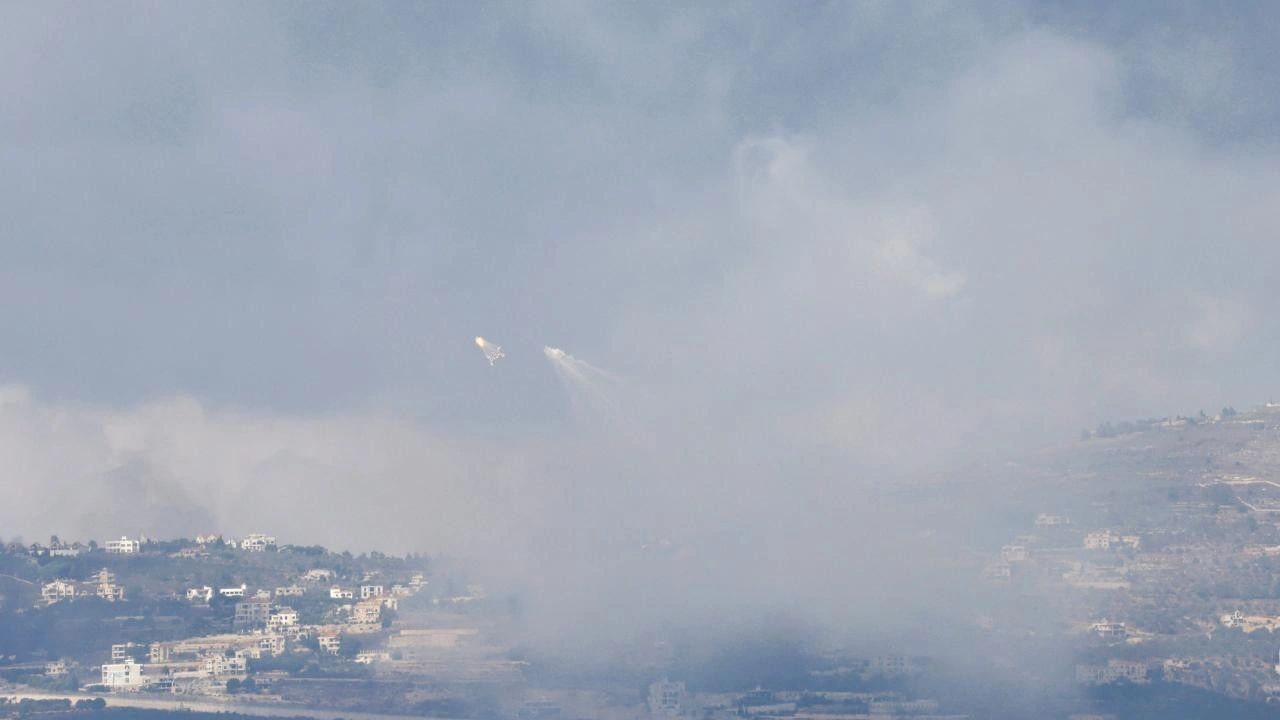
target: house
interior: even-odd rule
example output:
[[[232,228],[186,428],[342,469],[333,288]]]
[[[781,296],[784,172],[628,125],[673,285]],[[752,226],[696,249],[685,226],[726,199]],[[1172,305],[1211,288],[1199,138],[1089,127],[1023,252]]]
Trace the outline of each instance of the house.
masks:
[[[244,675],[247,671],[247,661],[243,652],[237,651],[231,657],[224,654],[211,655],[204,660],[203,667],[204,672],[210,676],[217,677],[232,675]]]
[[[129,642],[130,643],[114,644],[111,647],[111,657],[114,662],[122,662],[131,658],[133,650],[138,647],[135,643]]]
[[[285,597],[300,596],[304,595],[305,589],[296,584],[285,587],[277,587],[275,590],[275,597]]]
[[[360,588],[360,595],[361,599],[367,599],[373,597],[381,597],[384,593],[384,589],[382,585],[362,585]]]
[[[278,656],[284,652],[286,645],[284,636],[277,634],[268,634],[261,637],[258,641],[256,649],[259,657],[265,653],[274,656]]]
[[[218,592],[221,597],[244,597],[246,592],[247,586],[243,583],[240,587],[236,587],[219,588]]]
[[[268,626],[274,629],[280,629],[299,625],[299,615],[297,611],[289,607],[280,607],[278,610],[270,614],[268,621]]]
[[[248,536],[241,541],[239,546],[241,550],[248,552],[262,552],[276,547],[276,540],[274,537],[265,535],[260,533],[255,533]]]
[[[379,622],[381,616],[382,602],[377,598],[372,598],[357,602],[352,609],[351,622],[357,624],[374,624]]]
[[[95,592],[96,596],[109,602],[123,601],[125,597],[124,588],[111,582],[103,582],[98,585]]]
[[[202,602],[207,603],[211,601],[213,594],[213,589],[209,586],[204,586],[200,588],[188,588],[186,592],[186,597],[189,602]]]
[[[1145,684],[1149,682],[1147,663],[1136,661],[1129,661],[1112,659],[1105,665],[1076,665],[1076,672],[1077,683],[1095,685],[1109,684],[1124,681],[1137,684]]]
[[[1245,623],[1245,619],[1242,613],[1238,609],[1232,613],[1221,617],[1221,621],[1224,626],[1228,628],[1239,628],[1243,627]]]
[[[1125,623],[1121,622],[1110,622],[1104,621],[1093,623],[1090,627],[1090,631],[1095,633],[1104,638],[1117,639],[1125,639],[1127,636],[1127,628]]]
[[[139,552],[141,547],[141,541],[123,537],[118,540],[109,540],[105,542],[104,549],[109,554],[135,554]]]
[[[390,653],[383,651],[365,651],[357,654],[355,658],[356,663],[369,665],[375,662],[384,662],[391,659]]]
[[[1084,538],[1084,548],[1091,550],[1105,550],[1109,549],[1114,541],[1118,541],[1118,537],[1114,539],[1110,531],[1103,531],[1101,532],[1094,532],[1086,534]]]
[[[216,544],[222,540],[222,536],[217,534],[204,534],[196,536],[195,541],[197,544],[202,545]]]
[[[338,655],[341,645],[341,638],[337,635],[323,635],[317,638],[319,646],[323,651],[333,655]]]
[[[330,588],[329,598],[334,599],[354,599],[354,591],[344,589],[337,585],[335,585]]]
[[[142,666],[136,663],[131,658],[122,663],[102,664],[101,669],[101,684],[111,689],[129,690],[134,691],[139,690],[145,683]]]
[[[51,604],[63,599],[74,599],[77,593],[75,584],[66,580],[55,580],[43,585],[41,591],[42,598],[46,603]]]
[[[45,675],[49,677],[60,677],[65,676],[69,673],[68,663],[64,660],[57,660],[57,661],[46,663],[45,668]]]
[[[318,582],[331,580],[333,576],[333,571],[326,569],[311,569],[304,574],[301,578],[303,582]]]
[[[192,546],[180,550],[171,556],[182,559],[193,559],[203,557],[208,555],[208,552],[201,546]]]
[[[1027,548],[1023,545],[1004,545],[1001,550],[1001,561],[1008,563],[1025,561],[1028,555]]]
[[[1050,527],[1071,525],[1069,519],[1062,516],[1053,515],[1044,513],[1041,513],[1036,516],[1035,526],[1040,527]]]

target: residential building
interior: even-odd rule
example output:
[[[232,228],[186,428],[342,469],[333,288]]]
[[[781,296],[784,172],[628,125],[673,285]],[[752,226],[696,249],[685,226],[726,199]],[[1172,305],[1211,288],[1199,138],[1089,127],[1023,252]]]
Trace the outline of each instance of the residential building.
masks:
[[[1101,532],[1095,532],[1086,534],[1084,538],[1084,548],[1092,550],[1108,550],[1115,539],[1109,531],[1103,531]]]
[[[367,599],[373,597],[381,597],[384,593],[384,589],[382,585],[362,585],[360,588],[360,599]]]
[[[266,626],[270,619],[270,602],[255,600],[236,603],[233,624],[237,629],[243,629]]]
[[[109,540],[105,542],[104,547],[105,551],[110,554],[135,554],[141,551],[141,543],[139,540],[122,537],[118,540]]]
[[[326,569],[311,569],[304,574],[301,578],[303,582],[318,582],[331,580],[333,576],[333,571]]]
[[[281,597],[303,596],[306,590],[300,585],[295,584],[285,587],[277,587],[275,590],[275,596]]]
[[[1125,623],[1121,622],[1110,622],[1104,621],[1093,623],[1090,627],[1091,632],[1093,632],[1104,638],[1115,639],[1125,639],[1127,636],[1127,628]]]
[[[1077,682],[1090,685],[1096,685],[1107,684],[1124,681],[1137,684],[1145,684],[1149,682],[1147,663],[1142,662],[1111,659],[1106,665],[1076,665],[1076,672]]]
[[[333,655],[337,655],[341,646],[341,638],[337,635],[322,635],[316,639],[321,650]]]
[[[168,662],[171,654],[171,647],[165,643],[159,642],[153,642],[149,648],[149,662],[153,664]]]
[[[113,662],[122,662],[131,658],[135,649],[139,646],[135,643],[129,642],[130,643],[114,644],[111,647],[111,658]]]
[[[650,712],[653,716],[672,717],[677,717],[683,714],[687,698],[686,685],[682,682],[672,682],[664,678],[661,682],[652,683],[649,688],[648,704]]]
[[[98,585],[95,592],[96,596],[109,602],[123,601],[125,598],[124,588],[111,582],[103,582]]]
[[[59,677],[67,675],[69,671],[68,665],[65,660],[57,660],[57,661],[46,663],[45,668],[45,675],[51,677]]]
[[[299,625],[299,616],[297,611],[289,607],[281,607],[275,612],[270,614],[268,622],[268,626],[274,629],[280,629]]]
[[[330,588],[329,598],[334,599],[354,599],[354,593],[352,590],[344,589],[337,585],[335,585]]]
[[[220,588],[218,591],[219,595],[225,597],[244,597],[247,589],[247,585],[243,584],[238,587],[232,587]]]
[[[59,600],[68,599],[74,599],[77,593],[75,584],[70,581],[64,580],[55,580],[43,585],[41,591],[42,599],[47,603],[51,604]]]
[[[381,615],[382,603],[380,599],[376,598],[372,598],[357,602],[352,609],[351,622],[358,624],[371,624],[378,623]]]
[[[262,552],[276,547],[276,538],[258,533],[254,533],[241,540],[239,545],[240,549],[249,552]]]
[[[277,656],[283,653],[286,647],[285,636],[277,634],[268,634],[261,637],[258,642],[256,649],[259,657],[265,653],[273,656]]]
[[[1022,545],[1004,545],[1001,550],[1001,561],[1008,563],[1025,561],[1028,555],[1027,548]]]
[[[131,658],[124,662],[105,664],[101,665],[101,684],[111,689],[132,690],[139,690],[145,683],[142,666],[136,663]]]
[[[1070,525],[1070,520],[1065,517],[1043,513],[1040,513],[1035,520],[1036,527],[1049,527]]]
[[[204,586],[200,588],[191,588],[187,589],[186,594],[187,600],[193,602],[202,602],[207,603],[211,601],[213,594],[213,589],[209,586]]]
[[[204,661],[203,666],[204,672],[211,676],[216,677],[239,675],[244,675],[247,671],[247,661],[245,655],[241,652],[237,651],[234,655],[218,654],[207,657]]]

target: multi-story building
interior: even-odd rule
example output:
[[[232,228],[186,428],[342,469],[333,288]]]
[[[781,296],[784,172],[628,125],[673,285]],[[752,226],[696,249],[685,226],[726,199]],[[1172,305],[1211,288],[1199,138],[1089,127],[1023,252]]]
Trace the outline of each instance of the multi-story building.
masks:
[[[299,615],[297,611],[289,607],[281,607],[269,615],[268,626],[274,629],[280,629],[297,626],[299,622]]]
[[[145,683],[142,666],[136,663],[130,658],[121,663],[102,664],[101,669],[101,684],[111,689],[130,690],[139,690]]]
[[[244,675],[247,671],[247,660],[242,652],[237,652],[230,656],[223,654],[215,654],[204,659],[203,668],[208,675],[215,677],[234,675]]]
[[[270,618],[270,602],[256,600],[236,603],[233,624],[237,629],[243,629],[266,626]]]
[[[43,585],[41,591],[42,599],[47,603],[51,604],[59,600],[68,599],[74,599],[77,593],[75,584],[69,581],[63,580],[55,580]]]
[[[651,715],[665,717],[678,717],[683,714],[686,701],[686,687],[684,682],[673,682],[665,679],[650,685],[649,690],[648,703]]]
[[[277,587],[274,594],[278,597],[291,597],[304,595],[305,589],[301,586],[296,584],[284,587]]]
[[[341,646],[341,639],[339,635],[322,635],[316,639],[321,650],[330,654],[335,655],[339,653]]]
[[[141,543],[139,540],[122,537],[118,540],[109,540],[105,542],[104,547],[105,551],[110,554],[135,554],[141,551]]]
[[[381,585],[362,585],[360,588],[360,599],[367,599],[373,597],[381,597],[384,593],[384,587]]]
[[[337,585],[330,587],[329,596],[332,599],[354,599],[354,592],[351,590],[343,588]]]
[[[276,547],[276,538],[259,533],[254,533],[241,540],[239,546],[241,550],[252,552],[262,552],[268,549]]]
[[[218,591],[219,595],[226,597],[245,597],[247,586],[243,584],[238,587],[230,587],[220,588]]]

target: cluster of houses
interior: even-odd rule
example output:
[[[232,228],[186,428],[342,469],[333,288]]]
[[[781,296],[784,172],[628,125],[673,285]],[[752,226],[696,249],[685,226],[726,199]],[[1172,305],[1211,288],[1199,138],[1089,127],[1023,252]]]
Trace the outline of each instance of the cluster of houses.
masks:
[[[127,691],[145,688],[183,693],[218,693],[228,679],[248,676],[248,660],[284,654],[288,648],[313,638],[320,653],[339,655],[344,635],[372,633],[381,630],[384,611],[398,609],[399,598],[416,593],[427,584],[422,574],[414,574],[407,583],[390,585],[364,584],[352,589],[333,584],[328,590],[330,599],[351,599],[355,602],[335,607],[343,620],[337,624],[304,625],[298,611],[287,604],[289,598],[305,594],[308,586],[333,580],[330,570],[314,569],[302,575],[295,584],[250,592],[245,585],[223,588],[188,588],[186,597],[193,602],[208,602],[216,594],[241,600],[234,605],[233,633],[165,642],[155,642],[144,648],[128,645],[112,646],[112,661],[101,666],[101,683],[106,689]],[[388,654],[368,651],[356,658],[356,662],[370,663]],[[55,667],[51,663],[47,673],[65,672],[65,664]]]
[[[96,597],[111,602],[122,601],[125,597],[124,588],[116,583],[115,575],[104,568],[86,581],[78,583],[70,580],[55,580],[41,585],[41,601],[47,605],[66,600],[72,600],[82,597]]]

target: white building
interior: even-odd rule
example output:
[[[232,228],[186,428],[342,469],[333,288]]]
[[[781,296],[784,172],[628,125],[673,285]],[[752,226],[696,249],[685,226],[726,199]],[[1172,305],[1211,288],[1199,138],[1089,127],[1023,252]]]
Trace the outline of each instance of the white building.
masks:
[[[238,587],[219,588],[218,592],[220,596],[227,597],[244,597],[246,592],[247,586],[243,584]]]
[[[1027,548],[1023,545],[1004,545],[1001,550],[1001,560],[1006,563],[1013,562],[1018,562],[1025,561],[1028,555]]]
[[[1120,622],[1109,622],[1105,620],[1093,623],[1090,627],[1091,632],[1093,632],[1104,638],[1125,639],[1128,635],[1126,623]]]
[[[107,553],[112,554],[135,554],[139,552],[141,547],[141,541],[122,537],[118,540],[109,540],[105,542],[104,548]]]
[[[321,649],[326,652],[333,655],[337,655],[341,646],[341,638],[337,635],[323,635],[317,638],[318,643]]]
[[[55,580],[42,586],[41,592],[42,598],[45,602],[51,604],[63,599],[71,599],[75,598],[77,593],[75,584],[69,581],[63,580]]]
[[[299,616],[297,611],[289,607],[281,607],[270,615],[268,622],[269,627],[275,629],[279,629],[297,626],[299,623]]]
[[[213,594],[213,589],[209,586],[204,586],[200,588],[191,588],[187,589],[186,594],[187,600],[191,602],[202,602],[207,603],[211,601]]]
[[[331,599],[354,599],[354,592],[351,590],[347,590],[337,585],[335,585],[330,588],[330,593],[329,595]]]
[[[1086,534],[1084,538],[1084,548],[1092,550],[1106,550],[1110,548],[1113,542],[1113,537],[1110,531],[1103,531],[1101,532],[1095,532]]]
[[[102,664],[101,669],[101,684],[112,689],[135,690],[139,689],[145,684],[142,665],[135,663],[131,658],[122,663]]]
[[[360,588],[360,599],[367,599],[373,597],[381,597],[384,593],[384,587],[381,585],[362,585]]]
[[[232,675],[244,675],[247,671],[247,661],[243,653],[238,652],[229,658],[224,654],[214,655],[206,658],[203,665],[204,671],[209,675],[216,677]]]
[[[305,594],[305,589],[301,586],[295,584],[285,587],[277,587],[274,594],[278,597],[284,597],[301,596]]]
[[[262,552],[268,549],[276,547],[276,538],[259,533],[254,533],[241,540],[239,546],[241,550],[252,552]]]
[[[109,602],[123,601],[125,597],[124,588],[111,582],[102,582],[97,587],[95,592],[96,596]]]

